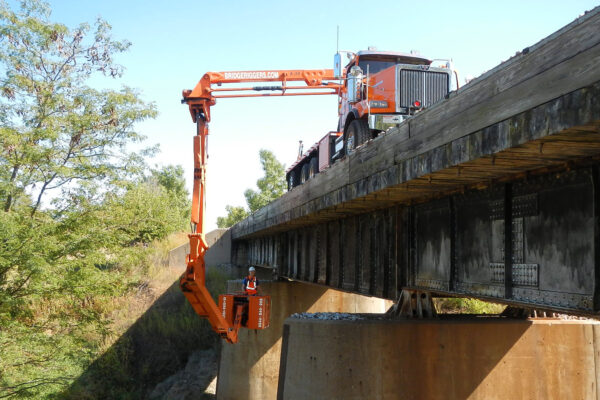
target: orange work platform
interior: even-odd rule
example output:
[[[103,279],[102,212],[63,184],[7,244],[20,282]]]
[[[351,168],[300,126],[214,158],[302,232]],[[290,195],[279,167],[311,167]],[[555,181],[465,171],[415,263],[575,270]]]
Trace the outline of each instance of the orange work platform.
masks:
[[[221,310],[223,318],[231,325],[235,325],[236,312],[241,306],[241,317],[240,326],[250,329],[264,329],[269,327],[270,317],[270,308],[271,300],[269,295],[249,295],[241,294],[223,294],[219,296],[219,309]]]

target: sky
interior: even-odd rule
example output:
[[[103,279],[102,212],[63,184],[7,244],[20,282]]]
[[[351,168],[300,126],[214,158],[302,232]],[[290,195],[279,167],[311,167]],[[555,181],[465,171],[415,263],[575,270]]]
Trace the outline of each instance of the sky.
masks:
[[[180,164],[185,168],[188,190],[192,184],[192,138],[196,131],[186,106],[180,103],[182,89],[192,89],[206,71],[332,68],[336,44],[336,30],[339,25],[339,49],[357,51],[373,46],[380,50],[409,52],[415,50],[430,58],[450,58],[459,72],[461,84],[467,76],[476,77],[556,31],[600,3],[586,0],[504,1],[353,1],[261,1],[55,0],[49,2],[53,11],[52,19],[70,27],[102,17],[112,25],[114,39],[128,39],[133,44],[128,52],[117,56],[116,61],[126,67],[124,76],[112,84],[140,88],[144,100],[155,102],[160,114],[156,119],[141,123],[135,128],[148,137],[147,145],[159,144],[161,151],[149,164],[158,165]],[[272,150],[281,163],[289,165],[296,159],[299,140],[303,140],[306,148],[337,126],[337,100],[335,96],[221,99],[212,109],[208,150],[207,230],[215,229],[217,216],[225,215],[225,205],[245,206],[243,192],[248,188],[256,188],[256,180],[262,176],[258,153],[261,148]]]

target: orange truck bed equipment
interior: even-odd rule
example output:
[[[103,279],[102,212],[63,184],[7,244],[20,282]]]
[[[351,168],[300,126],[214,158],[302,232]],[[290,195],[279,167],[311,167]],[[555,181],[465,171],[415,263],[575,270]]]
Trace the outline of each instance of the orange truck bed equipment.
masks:
[[[266,329],[269,325],[269,320],[271,300],[269,295],[226,294],[219,297],[218,307],[205,286],[205,264],[204,257],[208,247],[205,239],[204,218],[206,199],[205,195],[208,127],[211,106],[215,105],[217,98],[312,95],[339,94],[341,84],[335,81],[333,70],[324,69],[320,70],[245,71],[217,72],[207,72],[193,90],[184,90],[182,103],[187,104],[193,121],[196,125],[196,134],[193,140],[194,166],[194,181],[192,197],[190,251],[186,259],[187,267],[180,280],[180,287],[197,314],[208,319],[214,331],[230,343],[236,343],[238,339],[238,331],[241,326],[251,329]],[[282,82],[277,86],[263,86],[222,88],[222,84],[253,82],[275,82]],[[302,84],[288,86],[288,82],[299,82]]]

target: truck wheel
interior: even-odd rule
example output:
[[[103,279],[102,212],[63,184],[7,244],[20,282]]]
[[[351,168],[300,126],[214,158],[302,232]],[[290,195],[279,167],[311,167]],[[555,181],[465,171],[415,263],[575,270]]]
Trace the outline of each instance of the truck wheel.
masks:
[[[356,148],[368,140],[370,135],[370,131],[368,125],[366,121],[361,119],[356,119],[351,122],[346,132],[345,139],[345,144],[346,154],[352,154]]]
[[[296,185],[297,187],[297,171],[295,170],[291,170],[288,176],[288,191],[292,190]]]
[[[317,157],[312,157],[309,162],[308,179],[314,178],[313,177],[319,172],[318,169],[318,162]]]
[[[309,165],[310,164],[306,163],[302,166],[301,173],[300,183],[302,184],[306,182],[309,178]]]

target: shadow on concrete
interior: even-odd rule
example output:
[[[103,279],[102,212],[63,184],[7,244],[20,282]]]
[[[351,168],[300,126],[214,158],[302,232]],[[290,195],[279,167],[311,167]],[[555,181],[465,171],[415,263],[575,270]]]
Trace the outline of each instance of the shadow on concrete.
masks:
[[[272,301],[270,328],[263,330],[241,330],[239,337],[239,343],[235,345],[223,344],[219,366],[219,378],[217,384],[217,395],[219,399],[224,400],[233,399],[237,400],[258,398],[263,399],[276,399],[279,376],[280,352],[284,321],[293,313],[325,311],[339,311],[354,312],[361,311],[356,307],[367,306],[359,304],[363,301],[373,304],[382,300],[367,300],[362,296],[345,293],[324,287],[296,282],[285,282],[281,281],[266,283],[263,287],[264,293],[271,295]],[[237,286],[238,282],[229,282]]]
[[[159,297],[145,313],[105,352],[89,366],[86,370],[62,395],[65,399],[140,399],[149,398],[154,387],[162,381],[185,368],[189,358],[195,351],[218,348],[213,350],[215,367],[218,353],[219,339],[213,332],[206,320],[199,318],[188,303],[179,288],[176,281],[163,295]],[[215,376],[216,367],[203,380],[197,379],[189,390],[195,392],[196,396],[179,398],[208,398],[201,395]]]
[[[217,394],[219,399],[275,398],[272,392],[276,393],[278,374],[273,372],[278,371],[280,354],[278,349],[274,349],[280,342],[283,330],[283,321],[291,314],[307,310],[323,296],[328,289],[294,282],[282,283],[262,284],[264,293],[271,295],[272,301],[270,328],[261,331],[251,330],[241,330],[239,337],[239,343],[235,345],[223,344],[219,366],[219,379],[217,383]],[[300,293],[292,294],[293,298],[290,302],[283,303],[279,301],[285,294],[287,298],[287,285],[307,287]]]
[[[290,319],[285,324],[282,348],[281,369],[278,398],[299,399],[307,398],[350,399],[374,398],[381,399],[453,399],[484,398],[495,392],[484,386],[489,385],[497,386],[519,372],[515,370],[505,371],[501,369],[493,372],[503,361],[531,326],[531,322],[526,320],[513,320],[496,317],[454,316],[441,316],[434,320],[409,320],[387,321],[383,320],[341,321]],[[529,371],[530,378],[536,379],[536,374]],[[495,388],[499,392],[506,393],[505,389]]]

